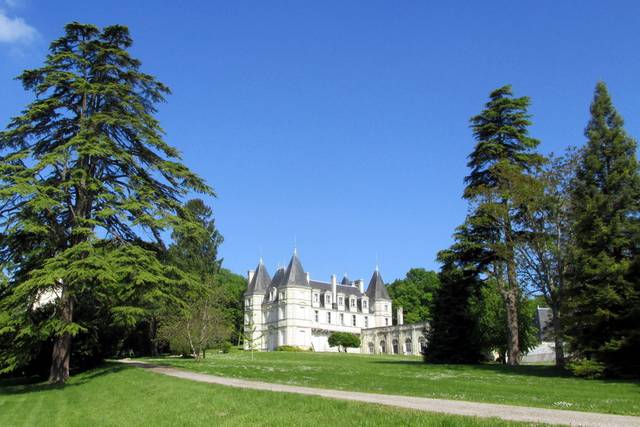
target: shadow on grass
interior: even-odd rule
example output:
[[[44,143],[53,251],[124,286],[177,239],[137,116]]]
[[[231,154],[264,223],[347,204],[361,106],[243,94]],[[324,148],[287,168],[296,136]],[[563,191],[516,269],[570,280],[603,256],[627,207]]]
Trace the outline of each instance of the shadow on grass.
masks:
[[[66,384],[62,385],[43,382],[37,378],[33,377],[27,378],[18,378],[8,379],[0,381],[0,395],[14,395],[62,389],[84,385],[94,379],[125,370],[126,369],[131,369],[134,367],[115,363],[106,363],[98,367],[72,376]]]
[[[488,363],[484,364],[441,364],[425,363],[419,360],[382,360],[371,362],[378,364],[405,365],[431,367],[442,367],[450,370],[467,371],[476,371],[485,372],[489,371],[506,375],[519,375],[541,377],[573,377],[570,373],[565,370],[559,369],[553,366],[535,365],[526,365],[512,366]]]

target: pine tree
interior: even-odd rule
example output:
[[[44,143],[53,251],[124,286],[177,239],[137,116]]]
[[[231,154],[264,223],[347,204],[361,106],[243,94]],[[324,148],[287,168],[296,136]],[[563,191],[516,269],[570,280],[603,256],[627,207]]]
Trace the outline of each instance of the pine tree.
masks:
[[[568,291],[570,302],[567,322],[572,352],[605,365],[610,374],[640,372],[640,276],[637,269],[640,252],[640,178],[636,156],[637,143],[625,133],[622,118],[615,109],[604,83],[599,81],[595,89],[595,96],[590,108],[591,116],[585,132],[588,141],[580,160],[572,196],[576,214],[575,233],[575,249],[572,254],[573,278]]]
[[[476,143],[474,150],[470,155],[468,165],[471,169],[470,175],[465,178],[466,185],[464,197],[472,203],[472,213],[469,220],[485,230],[488,238],[484,243],[493,252],[493,260],[486,271],[496,282],[505,304],[509,334],[508,364],[518,364],[521,354],[518,326],[518,302],[520,298],[520,288],[517,277],[517,269],[515,253],[518,238],[515,224],[519,207],[514,201],[516,189],[522,186],[531,185],[533,178],[530,173],[543,163],[543,158],[533,151],[539,143],[528,135],[528,127],[531,123],[527,111],[530,101],[528,97],[513,98],[511,86],[504,86],[492,92],[484,110],[470,121]]]
[[[100,28],[75,22],[65,26],[65,34],[51,44],[44,66],[23,72],[18,78],[26,90],[33,92],[36,98],[0,135],[0,202],[3,215],[0,227],[0,263],[7,264],[11,275],[11,295],[3,299],[3,310],[12,312],[5,324],[0,324],[0,333],[11,335],[16,343],[22,339],[21,354],[13,352],[2,361],[5,369],[14,369],[28,358],[27,337],[34,342],[54,340],[49,381],[62,384],[68,378],[72,338],[87,329],[85,320],[76,316],[78,306],[89,295],[109,303],[111,296],[123,301],[128,272],[133,265],[114,261],[121,256],[105,254],[106,250],[122,250],[131,256],[130,245],[147,248],[134,251],[141,265],[156,265],[157,269],[136,272],[136,283],[155,295],[171,291],[173,273],[154,264],[157,251],[164,249],[161,233],[169,227],[179,230],[195,226],[180,215],[182,197],[190,191],[210,192],[209,186],[180,162],[178,151],[163,140],[163,131],[155,118],[156,106],[170,90],[151,75],[140,72],[140,62],[128,53],[133,41],[126,27],[117,25]],[[47,294],[55,296],[50,317],[36,319],[34,307]],[[112,313],[125,319],[142,315],[144,310],[135,300]],[[151,236],[152,242],[143,242],[145,236]]]
[[[443,264],[438,275],[440,286],[436,292],[433,303],[432,319],[427,336],[428,346],[424,356],[425,362],[438,363],[477,363],[484,358],[484,350],[479,327],[479,319],[473,309],[474,301],[478,298],[482,284],[480,275],[488,254],[479,242],[470,224],[466,223],[458,228],[454,236],[456,241],[449,249],[439,252],[438,259]]]

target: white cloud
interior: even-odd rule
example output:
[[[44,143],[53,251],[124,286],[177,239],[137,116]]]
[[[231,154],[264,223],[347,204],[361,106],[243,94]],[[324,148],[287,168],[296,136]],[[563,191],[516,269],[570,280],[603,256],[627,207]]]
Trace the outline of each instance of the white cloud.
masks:
[[[8,17],[4,11],[0,9],[0,43],[28,43],[34,40],[38,34],[36,29],[27,24],[23,19],[18,17],[12,18]]]

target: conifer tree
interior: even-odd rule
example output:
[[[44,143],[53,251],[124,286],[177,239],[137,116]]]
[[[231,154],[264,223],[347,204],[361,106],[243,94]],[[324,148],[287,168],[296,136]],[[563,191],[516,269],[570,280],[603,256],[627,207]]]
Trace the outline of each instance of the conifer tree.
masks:
[[[520,298],[520,287],[518,282],[515,252],[517,241],[516,219],[519,207],[514,199],[517,188],[532,184],[533,178],[530,173],[543,163],[543,158],[533,151],[540,142],[528,135],[528,128],[531,123],[527,111],[530,101],[528,97],[514,98],[510,86],[504,86],[492,92],[484,110],[478,115],[471,119],[471,126],[476,143],[474,150],[470,155],[468,165],[471,169],[470,175],[465,178],[466,185],[464,197],[472,203],[472,213],[469,220],[485,230],[488,238],[484,244],[493,252],[493,260],[485,272],[494,279],[505,303],[509,340],[508,364],[518,364],[521,356],[518,326],[518,302]]]
[[[605,84],[598,82],[590,109],[591,117],[585,131],[588,141],[580,160],[572,196],[575,214],[575,248],[572,253],[572,280],[568,292],[570,302],[567,320],[572,352],[605,365],[609,373],[640,373],[640,276],[637,271],[640,254],[640,178],[636,156],[637,144],[625,132],[622,118],[615,109]]]
[[[65,26],[65,34],[50,45],[49,53],[42,67],[25,71],[18,77],[26,90],[33,92],[35,100],[0,133],[0,207],[2,214],[0,245],[0,263],[8,265],[11,276],[10,296],[3,298],[0,334],[12,336],[22,354],[3,352],[5,370],[14,369],[28,358],[28,341],[54,340],[49,381],[62,384],[68,377],[72,338],[86,329],[86,319],[78,318],[76,308],[91,295],[107,304],[128,298],[122,283],[140,285],[151,296],[166,295],[170,300],[174,274],[154,262],[155,253],[164,248],[161,235],[166,228],[180,229],[198,226],[179,215],[182,197],[189,191],[210,192],[210,188],[181,162],[177,150],[163,141],[163,131],[154,116],[158,104],[170,90],[150,75],[140,71],[141,62],[129,54],[132,41],[127,27],[116,25],[103,28],[74,22]],[[147,297],[123,303],[113,314],[128,320],[143,315]],[[34,309],[46,294],[55,296],[50,317],[36,318]],[[156,266],[147,270],[132,270],[136,266]],[[121,250],[114,256],[108,254],[113,248]]]

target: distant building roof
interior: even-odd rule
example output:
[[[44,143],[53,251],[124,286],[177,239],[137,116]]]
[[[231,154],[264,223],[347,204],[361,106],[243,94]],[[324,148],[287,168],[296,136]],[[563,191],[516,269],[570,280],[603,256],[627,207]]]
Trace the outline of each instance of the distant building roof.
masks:
[[[265,292],[271,282],[272,281],[261,259],[249,284],[248,283],[247,293],[261,292]]]
[[[534,321],[536,325],[539,329],[539,337],[541,341],[553,341],[552,316],[552,311],[550,308],[542,307],[537,307]]]
[[[375,300],[392,300],[390,298],[383,280],[377,268],[374,272],[367,289],[366,294],[370,299]]]
[[[286,270],[282,281],[282,285],[286,286],[295,284],[296,285],[309,285],[306,274],[298,257],[295,251]]]

